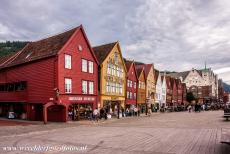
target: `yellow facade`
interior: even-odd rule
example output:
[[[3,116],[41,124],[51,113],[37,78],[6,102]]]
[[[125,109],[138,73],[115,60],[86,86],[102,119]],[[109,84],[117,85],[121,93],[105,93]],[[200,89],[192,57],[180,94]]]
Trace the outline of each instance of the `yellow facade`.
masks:
[[[137,104],[146,104],[146,85],[144,76],[144,72],[143,69],[138,79],[138,87],[137,100]]]
[[[122,106],[120,107],[124,107],[125,100],[126,84],[126,73],[127,73],[124,61],[123,60],[120,48],[119,43],[117,42],[106,58],[101,65],[100,74],[100,86],[99,107],[103,107],[105,104],[106,106],[105,102],[110,102],[120,103],[118,104]]]
[[[155,91],[156,87],[155,89],[156,85],[155,82],[154,73],[153,68],[154,70],[153,66],[152,66],[148,74],[146,81],[146,99],[148,104],[154,104],[155,100]]]

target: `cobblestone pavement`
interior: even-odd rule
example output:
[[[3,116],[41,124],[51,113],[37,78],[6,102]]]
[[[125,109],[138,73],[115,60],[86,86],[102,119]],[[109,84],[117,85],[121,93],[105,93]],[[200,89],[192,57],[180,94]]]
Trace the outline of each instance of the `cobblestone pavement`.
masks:
[[[230,122],[224,121],[222,118],[223,111],[206,111],[208,112],[194,113],[183,112],[163,113],[156,113],[149,117],[138,117],[119,119],[98,122],[87,121],[67,123],[53,123],[46,125],[41,124],[25,126],[14,126],[0,127],[0,153],[8,153],[12,154],[21,153],[25,154],[34,153],[50,154],[53,153],[93,153],[97,154],[104,153],[116,153],[135,154],[139,153],[144,154],[153,154],[157,153],[161,154],[165,153],[169,154],[176,153],[185,154],[189,153],[194,154],[210,154],[214,153],[219,154],[230,154],[230,146],[225,144],[220,144],[221,136],[221,129],[230,129]],[[49,151],[39,150],[41,151],[30,151],[34,146],[41,147],[46,146],[59,148],[65,146],[68,148],[72,147],[72,149],[61,149],[65,151],[58,151],[58,149],[54,149]],[[9,148],[17,148],[15,149],[6,149],[6,145]],[[77,150],[73,148],[82,148]]]

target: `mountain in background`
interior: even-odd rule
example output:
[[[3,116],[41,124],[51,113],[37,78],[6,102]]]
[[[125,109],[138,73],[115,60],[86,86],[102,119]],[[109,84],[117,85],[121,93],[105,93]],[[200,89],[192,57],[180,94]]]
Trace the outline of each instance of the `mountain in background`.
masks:
[[[0,42],[0,57],[11,53],[17,51],[21,50],[28,42],[24,41],[11,41],[13,42],[9,41],[5,41],[7,42]]]
[[[223,82],[224,90],[226,92],[230,93],[230,85],[228,85],[228,84]]]

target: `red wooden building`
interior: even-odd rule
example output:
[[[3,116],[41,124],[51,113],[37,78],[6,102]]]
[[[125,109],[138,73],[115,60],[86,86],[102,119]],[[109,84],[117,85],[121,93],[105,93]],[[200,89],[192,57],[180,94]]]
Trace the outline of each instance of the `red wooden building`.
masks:
[[[82,26],[78,27],[63,33],[44,39],[34,42],[29,43],[21,50],[11,55],[9,55],[0,59],[0,100],[1,116],[6,116],[7,112],[12,111],[16,113],[18,117],[30,120],[44,120],[45,124],[47,121],[67,121],[69,113],[73,119],[80,119],[97,106],[97,97],[98,93],[97,89],[98,85],[98,64]]]
[[[137,88],[138,78],[135,66],[134,61],[130,61],[126,60],[125,61],[127,72],[126,89],[126,98],[125,102],[126,108],[130,108],[132,105],[135,106],[137,105]]]
[[[174,79],[176,80],[177,90],[177,106],[181,106],[182,105],[183,97],[183,92],[182,94],[183,90],[182,84],[180,79]]]
[[[171,77],[170,76],[166,76],[166,106],[169,107],[173,106],[172,99],[172,90]]]
[[[172,93],[172,107],[174,108],[177,104],[177,99],[178,101],[177,94],[177,88],[176,79],[175,78],[171,78]]]

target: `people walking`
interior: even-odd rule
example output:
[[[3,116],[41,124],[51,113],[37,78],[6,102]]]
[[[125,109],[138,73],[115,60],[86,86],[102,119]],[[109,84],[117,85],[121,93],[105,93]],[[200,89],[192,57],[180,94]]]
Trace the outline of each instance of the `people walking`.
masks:
[[[97,108],[96,109],[95,108],[93,112],[94,118],[94,120],[98,122],[99,112]]]
[[[188,107],[189,114],[191,112],[192,106],[190,104]]]

